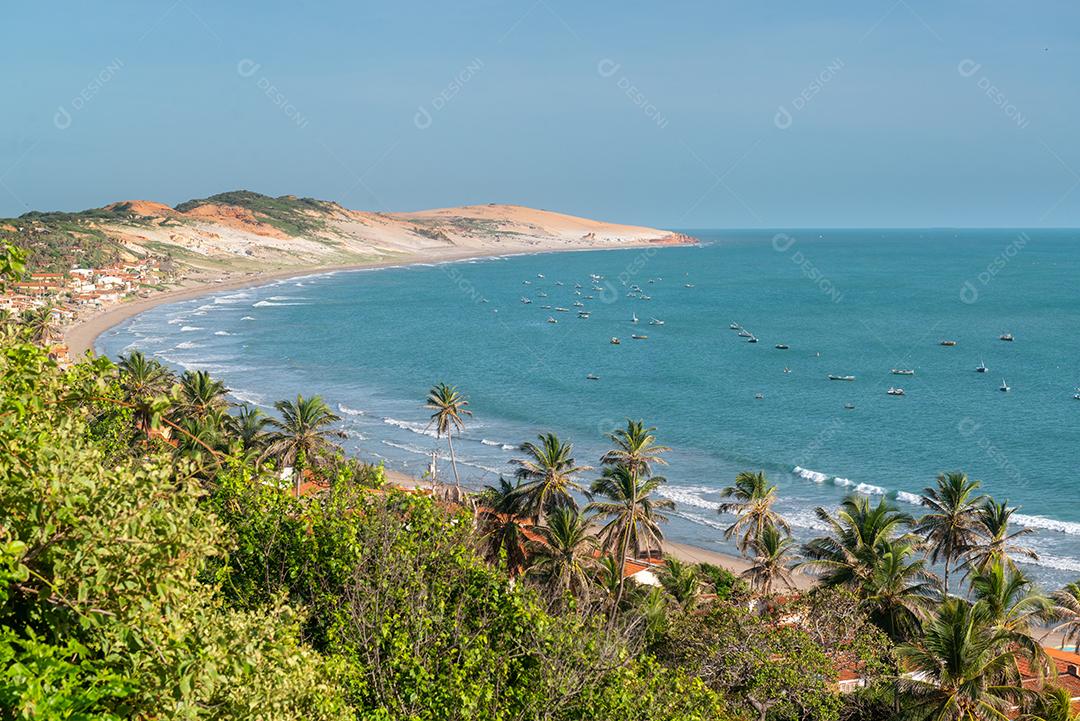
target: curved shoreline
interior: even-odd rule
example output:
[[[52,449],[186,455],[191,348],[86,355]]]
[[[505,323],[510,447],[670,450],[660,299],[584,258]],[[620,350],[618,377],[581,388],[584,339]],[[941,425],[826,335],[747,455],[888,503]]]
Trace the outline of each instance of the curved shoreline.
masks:
[[[616,246],[610,244],[560,248],[501,248],[497,249],[469,248],[454,252],[418,253],[398,258],[332,265],[284,268],[265,271],[243,272],[243,277],[234,277],[241,271],[230,271],[187,279],[188,286],[157,293],[149,297],[123,301],[119,304],[87,315],[66,329],[63,334],[69,357],[74,360],[93,350],[99,336],[122,322],[159,305],[191,299],[216,292],[255,287],[281,280],[341,271],[363,270],[456,262],[478,259],[557,253],[689,246],[696,245],[696,240],[687,243],[659,241],[634,242]]]

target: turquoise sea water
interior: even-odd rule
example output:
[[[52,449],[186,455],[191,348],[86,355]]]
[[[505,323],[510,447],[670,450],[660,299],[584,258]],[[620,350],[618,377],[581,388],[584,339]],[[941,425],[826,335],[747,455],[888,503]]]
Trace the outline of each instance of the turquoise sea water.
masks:
[[[763,469],[782,487],[781,509],[804,538],[821,526],[812,509],[835,506],[850,491],[888,495],[904,507],[940,472],[961,469],[982,480],[987,491],[1021,506],[1021,521],[1039,531],[1030,541],[1043,557],[1031,570],[1051,584],[1080,577],[1080,401],[1073,398],[1080,383],[1080,232],[1069,230],[788,231],[692,231],[702,246],[547,254],[312,276],[158,307],[104,334],[97,347],[112,357],[137,347],[177,367],[208,369],[224,379],[238,398],[263,405],[297,393],[320,394],[341,413],[353,450],[408,472],[421,473],[438,442],[427,429],[423,400],[427,387],[440,380],[456,384],[469,396],[474,416],[457,448],[468,483],[477,486],[496,481],[521,442],[549,429],[574,442],[577,460],[595,466],[609,432],[630,416],[657,426],[661,440],[672,447],[665,492],[678,504],[667,533],[677,540],[730,550],[719,537],[726,520],[715,513],[716,492],[744,469]],[[736,321],[761,339],[754,345],[729,328]],[[856,375],[855,382],[828,381],[827,374]],[[903,398],[885,394],[890,385],[905,388]],[[915,369],[915,376],[891,375],[891,368]],[[591,317],[578,319],[574,302],[581,302]],[[626,295],[635,283],[650,300]],[[991,370],[976,374],[980,360]]]

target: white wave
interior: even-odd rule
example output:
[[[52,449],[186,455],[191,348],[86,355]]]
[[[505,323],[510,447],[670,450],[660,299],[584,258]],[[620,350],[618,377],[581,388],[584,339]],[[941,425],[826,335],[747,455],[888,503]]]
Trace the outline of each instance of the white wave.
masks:
[[[382,439],[381,443],[387,446],[408,452],[417,455],[430,457],[431,451],[422,449],[406,444],[402,444]],[[438,459],[443,460],[443,456],[440,454]],[[447,457],[445,460],[449,460]]]
[[[364,411],[351,408],[344,404],[339,403],[338,408],[339,412],[349,416],[359,416],[364,414]]]
[[[819,519],[812,511],[802,509],[791,512],[787,512],[783,514],[784,518],[793,526],[816,531],[829,531],[830,527]]]
[[[1080,572],[1080,563],[1077,559],[1054,556],[1040,553],[1038,562],[1030,559],[1020,558],[1014,559],[1019,563],[1040,566],[1058,570],[1073,572]]]
[[[858,483],[855,487],[856,492],[866,495],[887,495],[886,489],[875,485],[864,483]]]
[[[829,479],[826,474],[802,468],[799,466],[795,466],[792,472],[808,480],[818,483],[822,483]]]
[[[655,491],[660,495],[680,505],[716,511],[719,508],[720,504],[701,497],[692,487],[673,486],[662,486]]]
[[[202,327],[192,326],[188,326],[184,325],[186,326],[181,327],[180,332],[192,332],[202,330],[204,329]]]
[[[215,309],[216,305],[212,303],[210,304],[205,304],[196,308],[196,310],[204,314],[208,311]]]
[[[207,311],[197,311],[191,314],[194,316],[203,316],[207,315]]]
[[[485,439],[481,439],[480,443],[487,446],[498,447],[506,451],[518,450],[518,446],[511,444],[506,444],[499,441]]]
[[[674,515],[692,522],[701,525],[720,531],[726,530],[727,526],[719,521],[695,514],[683,512],[677,510],[670,512]]]
[[[460,465],[468,466],[482,470],[497,475],[502,472],[498,469],[493,468],[468,460],[464,460],[458,457],[457,462]]]
[[[242,292],[240,293],[215,297],[213,302],[217,305],[224,305],[233,304],[241,301],[251,296],[247,293]]]
[[[178,317],[170,319],[166,322],[171,325],[175,324],[179,324],[185,322],[186,318],[182,317]]]
[[[383,418],[383,422],[389,425],[397,427],[415,433],[435,438],[438,438],[438,434],[427,426],[391,418]]]
[[[180,343],[175,346],[176,349],[190,349],[199,347],[198,344],[191,341],[187,341]]]
[[[238,389],[231,389],[230,394],[238,400],[245,403],[255,406],[269,407],[264,405],[264,396],[255,392]]]
[[[252,321],[257,320],[253,317],[249,316],[243,316],[240,320],[247,321]]]
[[[252,307],[268,307],[291,306],[307,305],[305,303],[287,302],[273,302],[269,300],[262,300],[253,304]]]
[[[922,499],[919,495],[904,491],[898,491],[896,495],[896,500],[906,503],[918,506],[922,506]]]
[[[227,331],[221,330],[217,331],[215,331],[214,335],[217,336],[227,336],[234,335]]]
[[[1065,521],[1038,516],[1027,515],[1023,514],[1014,514],[1012,518],[1018,523],[1024,526],[1046,530],[1051,530],[1073,535],[1080,535],[1080,523]]]
[[[287,301],[306,300],[308,299],[303,297],[285,296],[270,296],[267,300],[271,301],[282,302]]]

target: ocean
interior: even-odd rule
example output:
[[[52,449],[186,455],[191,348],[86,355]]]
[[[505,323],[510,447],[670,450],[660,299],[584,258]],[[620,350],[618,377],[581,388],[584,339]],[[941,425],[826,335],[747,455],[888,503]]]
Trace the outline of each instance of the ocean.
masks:
[[[686,231],[703,241],[700,246],[552,253],[306,276],[157,307],[106,332],[97,349],[113,358],[137,348],[177,368],[206,369],[224,380],[237,399],[269,408],[280,398],[319,394],[341,415],[350,451],[400,470],[420,475],[437,447],[423,404],[428,387],[441,380],[459,386],[474,413],[456,447],[464,480],[473,488],[496,482],[521,443],[549,430],[574,443],[577,462],[597,467],[608,434],[630,417],[655,425],[660,441],[671,447],[663,493],[678,504],[665,532],[675,540],[723,551],[734,549],[720,537],[728,520],[716,514],[717,492],[743,470],[764,470],[781,488],[779,507],[802,540],[822,530],[815,507],[833,508],[852,491],[887,497],[914,514],[916,495],[943,471],[962,470],[981,481],[986,492],[1022,508],[1014,518],[1038,532],[1028,540],[1042,558],[1026,568],[1049,587],[1080,578],[1080,399],[1080,230],[884,230]],[[760,339],[752,344],[728,326],[737,323]],[[856,376],[854,381],[829,381],[829,375]],[[914,369],[915,375],[892,375],[891,369]],[[889,387],[903,387],[904,396],[887,395]]]

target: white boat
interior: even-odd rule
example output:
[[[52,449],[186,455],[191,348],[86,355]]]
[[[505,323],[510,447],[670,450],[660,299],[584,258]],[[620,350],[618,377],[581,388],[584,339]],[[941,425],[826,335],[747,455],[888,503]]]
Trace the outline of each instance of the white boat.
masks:
[[[741,337],[743,337],[747,338],[752,337],[752,333],[744,329],[741,329],[737,335]]]
[[[543,279],[545,277],[544,274],[540,273],[538,273],[537,276],[537,278]]]
[[[774,346],[777,349],[784,350],[788,350],[789,346],[786,344],[781,343]]]
[[[896,388],[890,387],[887,392],[888,395],[897,396],[901,396],[905,395],[904,389],[900,388]]]
[[[525,297],[521,297],[521,300],[520,298],[522,304],[531,304],[532,300]]]
[[[549,305],[543,305],[542,304],[541,309],[551,310],[553,306]]]
[[[982,360],[980,360],[980,364],[975,370],[980,373],[984,373],[988,372],[988,368]]]
[[[854,381],[856,376],[850,375],[840,375],[828,374],[828,379],[832,381]]]
[[[687,288],[693,288],[694,286],[694,284],[686,283],[688,284],[684,284],[684,287]]]
[[[854,410],[856,406],[852,403],[845,403],[844,405],[844,409],[849,410]]]
[[[999,340],[1011,342],[1015,339],[1011,333],[1006,333],[999,336]]]
[[[763,400],[764,399],[764,395],[762,393],[759,393],[755,394],[755,399],[759,400]]]
[[[633,312],[631,322],[636,325],[639,321],[638,317],[637,317],[635,312],[634,314]]]
[[[892,374],[896,375],[900,375],[911,376],[915,375],[915,371],[912,369],[894,369],[890,370]]]
[[[599,376],[598,376],[594,374],[590,373],[586,375],[586,379],[589,380],[600,380]]]
[[[578,307],[580,308],[584,307],[584,303],[580,301],[575,301],[573,304],[574,307]]]
[[[647,335],[643,335],[633,334],[630,338],[637,340],[643,340],[648,338],[648,336]]]
[[[615,345],[620,345],[621,343],[620,339],[617,337],[612,337],[610,340],[610,344]]]
[[[651,296],[645,295],[643,294],[639,296],[641,300],[647,301],[651,300]]]
[[[555,307],[554,311],[561,312],[569,312],[569,309],[564,307]]]
[[[548,293],[541,291],[540,290],[537,294],[538,297],[544,298],[548,297]]]
[[[999,389],[999,390],[1003,392],[1007,392],[1010,391],[1010,387],[1007,384],[1004,378],[1003,377],[1002,382],[1002,383]]]
[[[663,326],[665,323],[665,321],[653,317],[649,322],[650,325],[659,326]]]
[[[729,328],[735,330],[740,330],[741,326],[737,323],[733,322],[729,324]]]
[[[549,316],[547,319],[548,324],[549,323],[554,324],[558,322],[554,317]]]
[[[757,338],[751,335],[747,340],[748,343],[758,343],[759,341]]]
[[[579,311],[577,315],[580,318],[584,319],[588,319],[590,316],[590,312],[588,311]]]
[[[561,281],[555,281],[555,285],[558,286],[562,286],[565,284]]]

